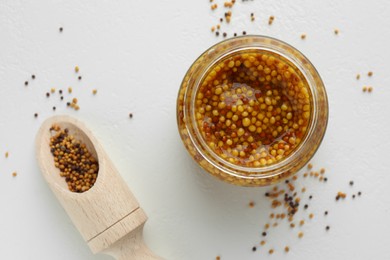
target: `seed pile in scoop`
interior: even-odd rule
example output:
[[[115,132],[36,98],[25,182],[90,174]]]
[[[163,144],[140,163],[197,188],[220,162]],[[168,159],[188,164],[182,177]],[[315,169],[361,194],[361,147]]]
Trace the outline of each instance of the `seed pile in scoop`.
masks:
[[[60,170],[60,175],[65,178],[70,191],[81,193],[90,189],[96,181],[99,169],[98,161],[94,157],[88,150],[85,144],[76,139],[71,135],[69,133],[68,129],[61,130],[60,126],[54,125],[50,129],[52,136],[50,140],[50,147],[54,160],[55,167]]]

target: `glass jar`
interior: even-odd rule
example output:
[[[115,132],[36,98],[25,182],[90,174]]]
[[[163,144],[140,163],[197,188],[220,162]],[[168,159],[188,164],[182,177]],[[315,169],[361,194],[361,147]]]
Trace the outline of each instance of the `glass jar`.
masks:
[[[279,40],[264,36],[242,36],[223,41],[206,50],[190,67],[183,80],[177,97],[177,120],[179,133],[184,144],[191,156],[202,168],[215,177],[232,184],[243,186],[262,186],[274,184],[293,175],[309,161],[318,149],[326,130],[328,118],[328,102],[324,85],[316,69],[306,57],[293,47]],[[218,74],[221,78],[213,78],[222,68],[227,74]],[[239,83],[227,80],[234,74]],[[215,109],[209,105],[201,107],[202,102],[215,105]],[[228,104],[226,100],[234,100],[234,104]],[[208,91],[206,86],[211,86],[213,92]],[[232,147],[232,140],[238,141]],[[226,94],[220,94],[222,90],[226,90]],[[221,127],[220,131],[215,131],[216,127]],[[249,104],[255,104],[251,109]],[[231,116],[238,113],[238,117]],[[223,108],[219,112],[218,107]],[[229,71],[230,66],[233,71]]]

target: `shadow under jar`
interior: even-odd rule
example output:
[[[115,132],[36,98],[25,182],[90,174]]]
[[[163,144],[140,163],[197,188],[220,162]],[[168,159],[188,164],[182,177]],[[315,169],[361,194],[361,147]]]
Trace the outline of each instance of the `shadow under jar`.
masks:
[[[180,88],[177,101],[177,119],[180,136],[187,150],[197,163],[209,173],[226,182],[242,186],[263,186],[276,183],[293,175],[307,163],[316,152],[324,136],[328,119],[328,106],[327,97],[323,82],[315,68],[305,56],[293,47],[279,40],[263,36],[244,36],[223,41],[211,47],[198,58],[187,71]]]

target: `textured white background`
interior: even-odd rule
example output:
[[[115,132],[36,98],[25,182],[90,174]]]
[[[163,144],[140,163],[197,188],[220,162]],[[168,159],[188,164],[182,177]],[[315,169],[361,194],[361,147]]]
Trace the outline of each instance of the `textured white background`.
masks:
[[[112,259],[103,255],[93,255],[41,177],[34,155],[34,138],[41,121],[54,114],[70,114],[84,121],[96,134],[149,217],[144,232],[146,242],[153,251],[167,259],[213,259],[219,254],[224,259],[390,259],[390,191],[389,187],[390,103],[389,67],[390,53],[390,1],[309,1],[236,1],[231,24],[222,27],[229,35],[245,30],[249,33],[269,35],[284,40],[301,50],[316,66],[326,85],[330,104],[329,126],[323,143],[313,160],[316,167],[326,167],[329,180],[326,185],[310,180],[299,180],[299,186],[305,185],[314,198],[309,208],[317,215],[304,226],[305,237],[301,240],[284,225],[270,232],[265,250],[272,244],[277,252],[270,257],[261,249],[254,253],[250,249],[261,240],[260,231],[271,209],[263,196],[266,188],[241,188],[222,183],[203,173],[187,154],[177,132],[175,108],[177,91],[187,69],[200,53],[221,39],[211,34],[210,29],[224,13],[224,7],[212,12],[208,1],[140,1],[13,1],[1,0],[0,8],[0,259]],[[47,100],[45,93],[52,87],[65,89],[71,85],[82,106],[78,112],[67,109],[57,95]],[[340,190],[351,192],[364,191],[360,200],[335,203],[334,194]],[[375,86],[372,94],[365,94],[361,91],[364,84]],[[83,78],[80,83],[72,69],[79,64]],[[287,243],[292,248],[288,256],[281,251]],[[275,23],[269,27],[267,23],[269,15],[275,15]],[[252,210],[247,206],[251,199],[257,203]],[[369,70],[375,71],[372,79],[365,76]],[[353,189],[347,185],[350,179],[356,181]],[[360,82],[354,78],[358,72],[363,73]],[[330,213],[326,219],[321,214],[326,208]],[[300,39],[300,33],[308,34],[305,42]],[[252,23],[249,18],[252,11],[257,20]],[[92,88],[99,89],[96,97],[91,94]],[[329,224],[332,229],[327,234],[323,228]],[[340,35],[334,35],[333,28],[339,28]],[[129,111],[134,113],[134,119],[127,118]],[[11,152],[7,160],[3,155],[5,151]],[[15,179],[10,175],[13,171],[19,172]],[[31,82],[30,75],[35,74],[37,78]],[[50,110],[53,105],[57,106],[57,112]],[[32,117],[35,112],[39,113],[39,119]],[[24,86],[24,80],[29,80],[28,88]],[[62,25],[63,33],[57,31]]]

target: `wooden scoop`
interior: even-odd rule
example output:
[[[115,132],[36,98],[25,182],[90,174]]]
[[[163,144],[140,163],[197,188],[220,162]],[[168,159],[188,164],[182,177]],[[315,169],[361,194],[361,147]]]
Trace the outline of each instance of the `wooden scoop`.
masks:
[[[94,254],[100,252],[114,256],[117,260],[160,259],[147,248],[143,241],[142,233],[147,217],[103,149],[91,132],[79,121],[68,116],[55,116],[46,120],[42,125],[36,137],[36,147],[37,159],[43,175],[51,189],[64,208],[78,230]],[[54,124],[59,126],[63,129],[67,128],[69,133],[86,145],[91,154],[98,160],[99,168],[97,180],[91,189],[82,193],[71,192],[66,183],[65,178],[61,177],[59,169],[54,166],[54,159],[49,146],[51,136],[50,129]]]

